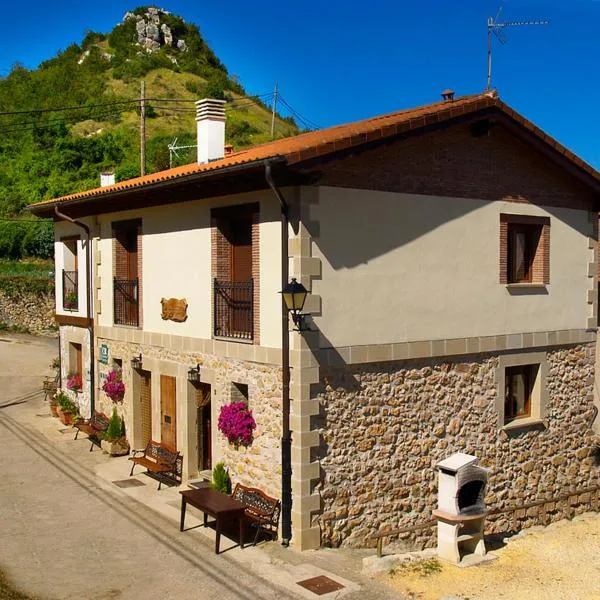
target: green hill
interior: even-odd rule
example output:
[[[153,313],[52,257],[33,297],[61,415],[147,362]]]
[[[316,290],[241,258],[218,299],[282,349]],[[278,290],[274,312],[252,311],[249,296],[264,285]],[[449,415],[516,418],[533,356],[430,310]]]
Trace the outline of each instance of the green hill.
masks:
[[[146,173],[169,168],[169,144],[175,137],[179,146],[195,144],[195,114],[193,101],[203,97],[223,98],[227,100],[226,138],[236,149],[270,140],[271,110],[260,98],[248,98],[240,82],[232,76],[203,39],[197,26],[156,7],[142,7],[126,14],[122,22],[107,34],[89,32],[79,45],[72,45],[32,71],[17,65],[0,81],[0,217],[19,215],[26,204],[98,186],[100,171],[114,169],[118,181],[139,175],[140,81],[145,81],[146,111]],[[298,134],[298,128],[292,118],[277,116],[275,138]],[[194,161],[194,149],[180,151],[173,157],[173,166]]]

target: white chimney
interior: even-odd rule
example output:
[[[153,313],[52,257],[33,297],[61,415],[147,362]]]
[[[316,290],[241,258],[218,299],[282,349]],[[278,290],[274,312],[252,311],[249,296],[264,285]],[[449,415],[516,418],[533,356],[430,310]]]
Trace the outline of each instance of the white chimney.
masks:
[[[115,184],[115,173],[113,172],[102,172],[100,176],[100,181],[101,187],[104,187],[109,186]]]
[[[225,100],[221,100],[205,98],[196,102],[197,140],[197,163],[204,164],[224,157],[225,135]]]

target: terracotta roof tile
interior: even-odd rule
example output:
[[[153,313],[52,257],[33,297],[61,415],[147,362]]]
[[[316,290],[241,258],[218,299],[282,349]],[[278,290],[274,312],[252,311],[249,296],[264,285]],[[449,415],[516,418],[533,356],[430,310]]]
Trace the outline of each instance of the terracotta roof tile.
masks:
[[[205,164],[189,164],[121,182],[113,185],[80,192],[30,205],[30,209],[35,212],[36,207],[45,208],[49,204],[88,199],[122,191],[127,191],[163,182],[201,174],[209,174],[224,169],[276,158],[284,158],[289,165],[373,140],[420,128],[492,106],[496,107],[567,157],[581,169],[600,181],[600,173],[497,98],[486,94],[479,94],[454,99],[374,117],[362,121],[332,127],[266,143],[228,154],[224,158]]]

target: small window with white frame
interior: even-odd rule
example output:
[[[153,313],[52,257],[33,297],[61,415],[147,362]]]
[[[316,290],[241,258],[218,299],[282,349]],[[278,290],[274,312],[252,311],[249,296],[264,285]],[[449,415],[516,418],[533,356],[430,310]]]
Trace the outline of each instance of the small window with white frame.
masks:
[[[511,355],[506,355],[499,357],[499,364],[497,372],[498,396],[497,407],[500,427],[515,427],[541,421],[545,418],[547,392],[546,388],[547,370],[547,361],[545,353],[536,352]]]

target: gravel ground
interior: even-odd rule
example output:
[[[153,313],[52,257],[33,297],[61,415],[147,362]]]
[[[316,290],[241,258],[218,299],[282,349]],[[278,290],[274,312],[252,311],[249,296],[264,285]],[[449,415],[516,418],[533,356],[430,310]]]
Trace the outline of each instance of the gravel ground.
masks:
[[[446,597],[468,600],[600,600],[600,514],[589,513],[578,517],[571,521],[561,521],[544,528],[532,528],[514,537],[504,546],[492,552],[498,559],[478,566],[460,568],[445,562],[439,562],[431,569],[431,562],[422,569],[399,569],[395,574],[386,576],[388,584],[411,599],[420,600],[436,600]]]

